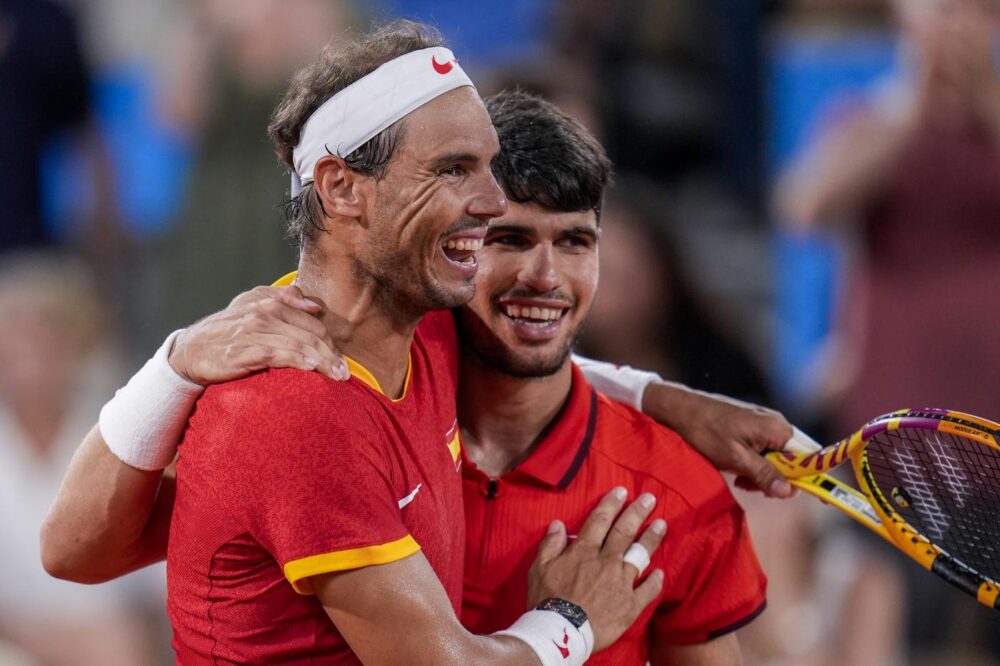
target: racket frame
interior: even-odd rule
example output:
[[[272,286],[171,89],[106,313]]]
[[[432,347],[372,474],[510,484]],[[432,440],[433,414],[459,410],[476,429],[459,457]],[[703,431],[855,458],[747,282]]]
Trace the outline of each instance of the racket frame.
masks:
[[[816,451],[788,450],[769,453],[767,457],[792,485],[839,509],[903,552],[922,566],[975,597],[981,604],[1000,610],[1000,584],[975,571],[928,539],[911,525],[896,511],[892,502],[877,485],[868,460],[867,445],[871,438],[885,431],[903,428],[922,428],[961,436],[1000,451],[1000,424],[957,411],[933,408],[900,410],[875,418],[849,437],[835,444]],[[860,491],[827,474],[841,464],[849,458]]]

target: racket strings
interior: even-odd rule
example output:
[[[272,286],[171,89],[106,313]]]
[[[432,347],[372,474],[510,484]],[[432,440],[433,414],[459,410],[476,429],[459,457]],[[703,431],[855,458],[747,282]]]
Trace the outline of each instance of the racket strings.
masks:
[[[885,431],[872,438],[867,446],[869,464],[876,484],[897,513],[919,532],[954,558],[993,580],[1000,580],[1000,452],[967,438],[930,429],[904,428]]]

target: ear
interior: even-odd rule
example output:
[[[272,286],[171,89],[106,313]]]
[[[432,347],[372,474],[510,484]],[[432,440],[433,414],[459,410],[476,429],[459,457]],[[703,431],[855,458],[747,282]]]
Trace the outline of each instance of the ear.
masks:
[[[314,188],[323,205],[323,210],[328,217],[335,216],[353,218],[361,217],[365,208],[369,178],[350,169],[341,157],[335,156],[325,156],[318,161],[314,170]]]

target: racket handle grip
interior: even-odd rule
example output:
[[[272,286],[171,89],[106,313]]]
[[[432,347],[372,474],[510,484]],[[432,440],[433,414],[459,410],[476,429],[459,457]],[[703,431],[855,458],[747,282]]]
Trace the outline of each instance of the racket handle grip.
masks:
[[[795,426],[792,426],[793,432],[791,436],[783,446],[783,450],[799,454],[811,453],[819,450],[823,447]]]

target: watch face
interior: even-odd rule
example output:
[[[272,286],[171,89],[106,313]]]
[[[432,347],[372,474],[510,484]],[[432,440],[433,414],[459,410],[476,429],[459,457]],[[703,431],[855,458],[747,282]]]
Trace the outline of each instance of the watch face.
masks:
[[[556,598],[549,598],[540,603],[536,608],[538,610],[545,610],[557,612],[569,621],[574,627],[579,628],[586,622],[588,618],[586,612],[580,607],[567,600]]]

